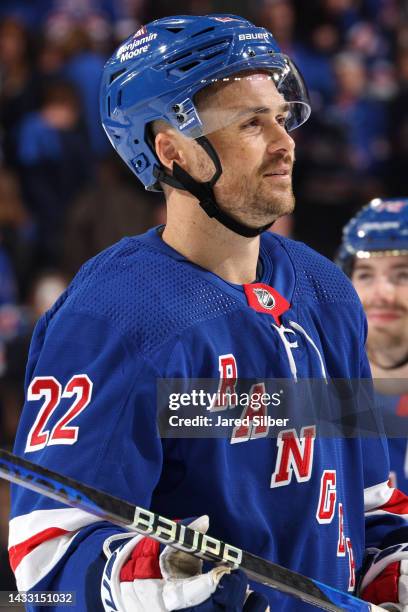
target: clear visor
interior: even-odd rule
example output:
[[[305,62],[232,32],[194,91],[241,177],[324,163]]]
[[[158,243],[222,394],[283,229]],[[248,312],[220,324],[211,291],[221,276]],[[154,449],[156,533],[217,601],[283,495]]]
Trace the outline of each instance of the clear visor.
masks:
[[[302,78],[296,67],[287,56],[277,53],[272,56],[268,54],[263,58],[258,56],[255,69],[249,62],[234,66],[234,74],[211,77],[201,81],[202,88],[181,100],[173,100],[168,109],[168,116],[172,125],[187,137],[194,138],[207,135],[235,124],[244,125],[254,117],[261,116],[280,121],[288,132],[303,124],[308,118],[311,110],[306,87]]]

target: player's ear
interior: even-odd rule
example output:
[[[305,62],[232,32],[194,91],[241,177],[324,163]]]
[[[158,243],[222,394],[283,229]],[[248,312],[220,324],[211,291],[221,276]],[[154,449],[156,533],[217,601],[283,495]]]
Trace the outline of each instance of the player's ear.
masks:
[[[155,137],[155,147],[156,153],[162,165],[172,171],[173,163],[176,162],[182,167],[186,168],[186,160],[180,138],[173,129],[166,129],[166,130],[158,132]]]

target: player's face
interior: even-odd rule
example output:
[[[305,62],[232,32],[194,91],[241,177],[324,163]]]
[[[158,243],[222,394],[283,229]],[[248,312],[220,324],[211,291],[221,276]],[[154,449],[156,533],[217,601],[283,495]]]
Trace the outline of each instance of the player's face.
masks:
[[[284,98],[278,92],[270,76],[262,72],[229,82],[216,90],[209,101],[210,111],[225,117],[229,116],[236,118],[225,127],[208,135],[221,161],[223,172],[214,189],[215,196],[221,208],[240,221],[250,226],[257,227],[271,222],[280,216],[292,212],[294,205],[294,197],[292,189],[292,171],[294,160],[294,142],[285,129],[285,123],[289,110]]]
[[[408,254],[398,256],[387,256],[356,260],[352,276],[352,282],[357,291],[362,302],[367,316],[368,324],[368,348],[374,350],[385,350],[395,347],[407,347],[408,353]]]

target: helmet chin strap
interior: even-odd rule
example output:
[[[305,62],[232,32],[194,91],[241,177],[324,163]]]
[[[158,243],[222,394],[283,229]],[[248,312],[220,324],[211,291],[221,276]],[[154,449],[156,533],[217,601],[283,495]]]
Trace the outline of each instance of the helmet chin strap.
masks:
[[[154,173],[157,179],[170,185],[173,187],[187,191],[197,198],[201,207],[210,218],[214,218],[224,226],[236,233],[245,237],[255,237],[271,227],[273,222],[258,228],[253,228],[239,222],[220,209],[216,201],[213,190],[214,185],[222,173],[222,168],[220,160],[214,148],[207,138],[203,136],[196,139],[196,140],[209,156],[213,162],[216,170],[212,178],[208,181],[204,182],[200,182],[196,180],[188,173],[176,163],[173,164],[173,175],[169,176],[162,168],[155,167]]]

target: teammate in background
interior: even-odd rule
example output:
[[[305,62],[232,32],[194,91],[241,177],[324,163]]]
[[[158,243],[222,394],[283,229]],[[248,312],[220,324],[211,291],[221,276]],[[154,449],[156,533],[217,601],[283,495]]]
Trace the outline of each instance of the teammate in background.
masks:
[[[369,378],[365,349],[365,319],[359,300],[349,281],[336,266],[301,244],[266,231],[278,217],[293,211],[292,172],[295,145],[290,132],[308,119],[310,107],[303,79],[288,57],[282,54],[271,33],[233,15],[167,17],[144,26],[121,46],[106,65],[102,82],[101,110],[103,125],[115,149],[148,189],[164,190],[168,211],[167,225],[123,240],[86,263],[65,293],[39,323],[33,337],[27,369],[27,396],[14,451],[110,493],[170,517],[196,517],[194,525],[205,531],[209,520],[213,536],[344,590],[355,591],[366,547],[378,549],[360,587],[378,601],[408,603],[407,590],[397,588],[407,579],[403,561],[408,555],[399,544],[408,540],[406,498],[387,484],[389,469],[386,442],[380,437],[371,440],[319,437],[319,423],[312,421],[299,431],[289,427],[275,439],[268,438],[268,428],[251,425],[232,431],[231,438],[161,439],[157,436],[157,379],[211,378],[233,390],[239,379],[257,378],[257,389],[264,389],[267,378]],[[250,586],[258,591],[245,601],[247,581],[241,572],[201,571],[200,562],[92,517],[16,486],[13,493],[9,554],[20,589],[76,590],[78,610],[183,610],[208,611],[265,610],[268,600],[272,610],[312,610],[309,606],[256,583]],[[216,411],[229,413],[230,406],[221,404]]]
[[[342,244],[338,256],[338,263],[350,277],[366,312],[368,323],[367,351],[379,403],[382,409],[389,443],[391,478],[394,485],[408,494],[408,287],[408,199],[392,199],[388,200],[374,199],[357,214],[344,228]]]

